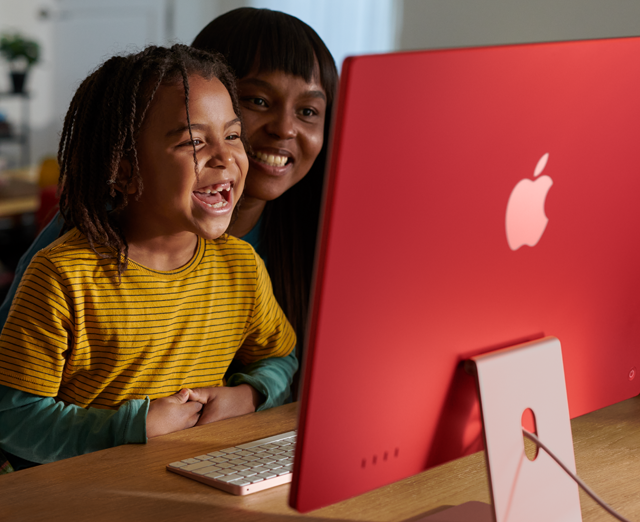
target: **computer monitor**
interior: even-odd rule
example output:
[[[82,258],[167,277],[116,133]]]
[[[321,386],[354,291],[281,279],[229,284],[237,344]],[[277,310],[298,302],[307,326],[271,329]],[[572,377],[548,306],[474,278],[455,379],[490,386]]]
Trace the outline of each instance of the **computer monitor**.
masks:
[[[334,127],[309,330],[307,334],[294,475],[290,505],[304,512],[345,499],[473,452],[482,448],[481,423],[473,378],[464,371],[462,362],[470,356],[550,335],[561,341],[570,413],[572,418],[640,393],[640,165],[640,38],[615,39],[413,52],[350,58],[344,64]]]

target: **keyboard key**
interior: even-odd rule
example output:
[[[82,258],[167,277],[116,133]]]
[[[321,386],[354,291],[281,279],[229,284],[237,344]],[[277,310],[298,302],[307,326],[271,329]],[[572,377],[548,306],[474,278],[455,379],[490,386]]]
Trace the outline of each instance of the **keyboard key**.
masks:
[[[244,465],[236,465],[227,469],[230,469],[235,470],[239,472],[245,471],[251,469],[250,466]]]
[[[278,470],[277,469],[278,475],[279,476],[281,476],[286,475],[291,473],[291,470],[283,468],[282,468]]]
[[[243,457],[247,456],[251,456],[255,454],[254,453],[253,451],[246,450],[242,450],[238,452],[234,455],[238,455]]]
[[[244,460],[248,462],[252,462],[260,459],[262,457],[256,456],[248,456],[244,457]]]
[[[261,459],[260,459],[253,462],[254,464],[265,465],[269,465],[279,461],[277,459],[273,457],[266,457]]]
[[[216,479],[220,481],[227,483],[231,483],[237,480],[239,480],[245,478],[241,476],[236,474],[232,474],[234,475],[229,475],[222,477]]]
[[[226,454],[220,451],[214,451],[216,452],[212,452],[208,453],[209,456],[214,457],[220,457],[226,455]]]
[[[228,462],[224,462],[220,463],[215,464],[220,468],[224,469],[233,467],[233,465]]]
[[[194,458],[188,458],[190,459],[185,459],[181,462],[183,462],[187,464],[192,464],[201,462]]]
[[[226,475],[225,470],[220,470],[216,471],[213,471],[206,474],[206,476],[211,478],[218,479],[221,477],[223,477]]]
[[[192,471],[196,474],[203,475],[209,475],[209,474],[220,470],[221,469],[216,466],[208,466],[206,467],[202,468]]]
[[[208,460],[212,457],[206,454],[205,455],[201,455],[193,458],[203,461],[206,460]]]
[[[217,463],[224,463],[229,462],[229,460],[228,458],[220,457],[215,457],[211,459],[210,458],[210,462]]]
[[[182,467],[181,469],[185,471],[194,471],[198,469],[211,466],[211,463],[208,461],[198,461],[198,462]]]
[[[266,471],[268,472],[260,473],[256,476],[262,477],[266,480],[267,479],[273,478],[277,476],[277,473],[275,473],[271,471]]]
[[[248,461],[241,458],[237,458],[239,459],[235,459],[229,460],[229,463],[234,464],[232,465],[244,464],[248,462]]]
[[[175,462],[168,465],[175,468],[181,468],[188,465],[186,462],[182,461],[177,461],[179,462]]]
[[[237,448],[228,448],[220,450],[223,453],[237,453],[242,450],[240,450]]]

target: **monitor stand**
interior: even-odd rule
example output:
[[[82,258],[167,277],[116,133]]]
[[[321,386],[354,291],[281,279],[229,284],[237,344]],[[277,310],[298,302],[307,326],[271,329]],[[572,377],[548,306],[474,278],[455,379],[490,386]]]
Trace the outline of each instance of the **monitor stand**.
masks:
[[[575,472],[575,462],[560,342],[555,337],[547,337],[539,340],[525,343],[471,358],[469,366],[475,375],[483,419],[483,431],[492,505],[479,502],[469,502],[424,518],[419,522],[541,522],[582,522],[581,512],[577,485],[544,450],[539,450],[532,461],[525,453],[522,429],[525,411],[533,412],[533,426],[529,427],[559,458],[571,471]]]

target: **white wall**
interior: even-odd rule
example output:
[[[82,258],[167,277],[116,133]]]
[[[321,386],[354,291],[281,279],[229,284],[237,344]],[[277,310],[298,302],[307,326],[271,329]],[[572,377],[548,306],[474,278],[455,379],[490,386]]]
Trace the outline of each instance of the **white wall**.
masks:
[[[640,35],[640,1],[636,0],[403,0],[402,30],[397,47],[403,50],[547,41]]]
[[[0,0],[0,33],[19,31],[26,36],[39,42],[41,47],[41,61],[31,69],[26,88],[31,92],[30,115],[32,150],[42,154],[57,148],[55,131],[50,128],[54,110],[53,91],[50,87],[53,83],[55,64],[53,48],[53,28],[47,15],[56,8],[56,0]],[[0,111],[4,112],[11,120],[16,121],[19,117],[20,106],[17,99],[1,99],[0,104]],[[0,60],[0,91],[10,91],[9,70],[7,64]],[[3,143],[0,155],[4,151],[13,159],[18,157],[18,148]],[[37,157],[32,153],[32,158]]]
[[[75,85],[94,67],[110,54],[151,42],[163,44],[177,42],[189,43],[210,20],[231,9],[243,6],[268,7],[288,12],[310,24],[326,42],[339,65],[345,55],[401,49],[414,49],[634,35],[640,33],[640,0],[0,0],[0,32],[17,29],[42,43],[42,62],[34,67],[28,85],[31,92],[32,161],[37,162],[43,155],[55,153],[62,120]],[[8,78],[6,65],[0,62],[0,90],[8,90]],[[0,108],[15,119],[18,106],[3,99]],[[75,10],[74,17],[64,19],[69,10]],[[153,15],[142,15],[140,10],[153,10]],[[101,20],[96,17],[101,8],[104,16]],[[122,9],[120,23],[115,12]]]

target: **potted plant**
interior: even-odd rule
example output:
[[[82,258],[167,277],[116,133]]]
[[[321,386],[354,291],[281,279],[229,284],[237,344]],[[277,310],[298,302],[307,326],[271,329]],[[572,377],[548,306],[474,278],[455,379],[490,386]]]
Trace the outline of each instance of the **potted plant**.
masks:
[[[31,66],[38,62],[40,57],[40,46],[36,41],[30,40],[17,33],[13,34],[3,34],[0,38],[0,54],[6,59],[9,64],[13,86],[13,92],[19,93],[23,92],[27,72]]]

